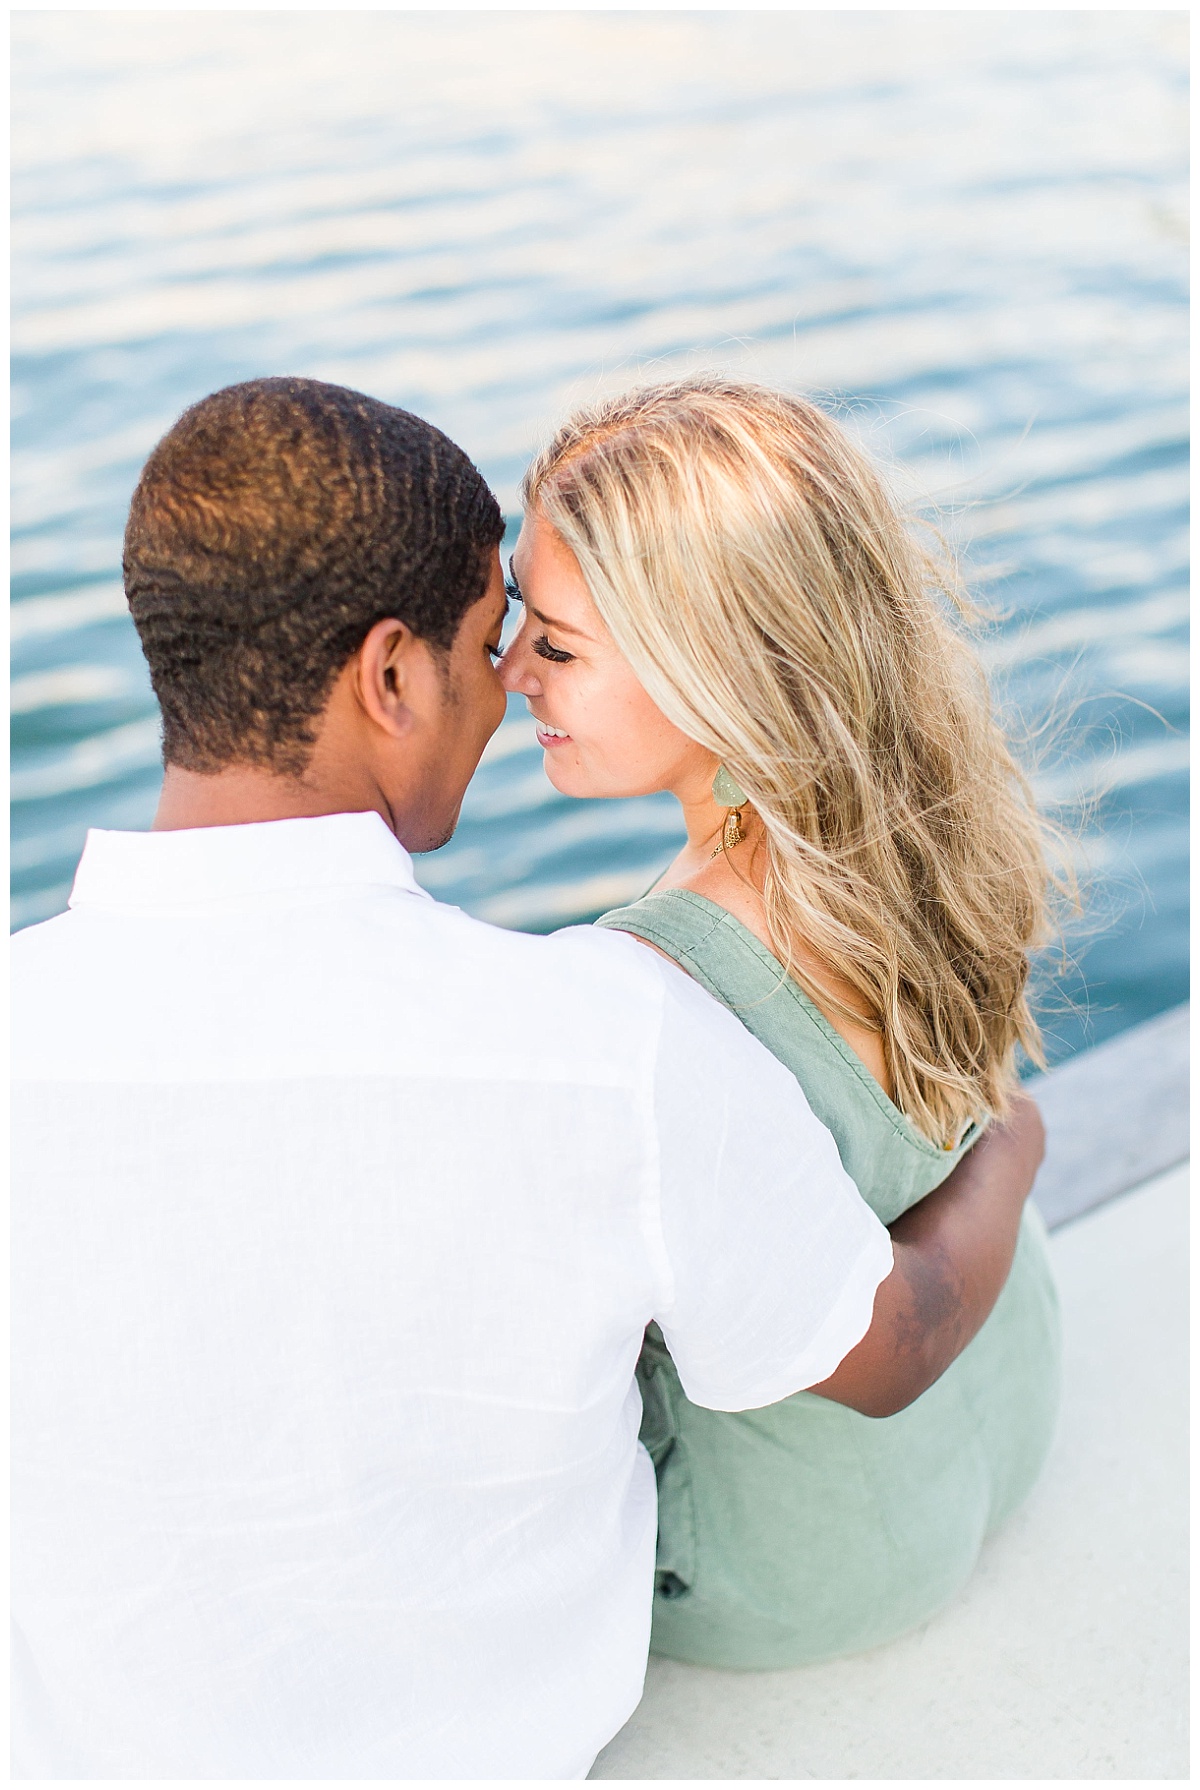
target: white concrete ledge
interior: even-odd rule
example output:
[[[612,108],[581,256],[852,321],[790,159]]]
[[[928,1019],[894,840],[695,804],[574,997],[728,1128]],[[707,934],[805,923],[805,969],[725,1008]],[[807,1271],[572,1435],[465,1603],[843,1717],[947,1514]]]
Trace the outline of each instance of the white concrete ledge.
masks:
[[[1026,1084],[1042,1106],[1047,1126],[1047,1153],[1033,1195],[1051,1229],[1174,1166],[1189,1155],[1188,1055],[1190,1006],[1184,1004],[1141,1023]]]

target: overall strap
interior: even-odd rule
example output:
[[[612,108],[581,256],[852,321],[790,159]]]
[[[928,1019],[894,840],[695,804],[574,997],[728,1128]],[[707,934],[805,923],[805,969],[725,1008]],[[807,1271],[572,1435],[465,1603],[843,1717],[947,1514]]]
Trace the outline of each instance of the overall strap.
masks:
[[[725,912],[683,890],[665,890],[604,914],[595,922],[596,926],[625,931],[648,941],[673,959],[712,995],[736,1013],[746,1001],[754,1001],[769,993],[772,979],[763,977],[761,965],[730,948]]]

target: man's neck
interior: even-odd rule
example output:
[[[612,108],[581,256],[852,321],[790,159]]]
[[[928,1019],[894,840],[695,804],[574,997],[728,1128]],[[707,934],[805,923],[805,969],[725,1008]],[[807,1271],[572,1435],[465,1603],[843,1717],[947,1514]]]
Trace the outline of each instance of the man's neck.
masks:
[[[350,788],[316,779],[283,777],[253,765],[234,765],[212,773],[199,773],[168,764],[152,830],[176,830],[236,825],[347,812],[378,812],[390,828],[394,824],[380,795],[368,786]]]

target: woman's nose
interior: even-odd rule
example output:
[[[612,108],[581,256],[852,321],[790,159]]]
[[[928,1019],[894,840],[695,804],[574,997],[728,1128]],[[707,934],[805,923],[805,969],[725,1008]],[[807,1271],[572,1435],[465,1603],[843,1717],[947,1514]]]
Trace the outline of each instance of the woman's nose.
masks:
[[[533,656],[525,645],[525,630],[523,626],[499,661],[497,668],[504,688],[511,692],[528,696],[540,694],[540,683],[534,670]]]

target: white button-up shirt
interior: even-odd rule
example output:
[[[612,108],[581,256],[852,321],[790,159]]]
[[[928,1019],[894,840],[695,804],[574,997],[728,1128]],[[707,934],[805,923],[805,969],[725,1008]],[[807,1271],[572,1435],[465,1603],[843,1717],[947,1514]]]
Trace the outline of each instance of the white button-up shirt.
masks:
[[[482,925],[420,891],[408,857],[375,813],[151,834],[90,833],[67,914],[15,937],[14,1367],[14,1769],[28,1777],[579,1777],[638,1702],[647,1652],[655,1539],[655,1475],[640,1446],[634,1369],[645,1324],[659,1320],[691,1399],[720,1410],[764,1405],[825,1377],[864,1332],[892,1252],[791,1075],[685,975],[630,938],[583,927],[540,939]]]

